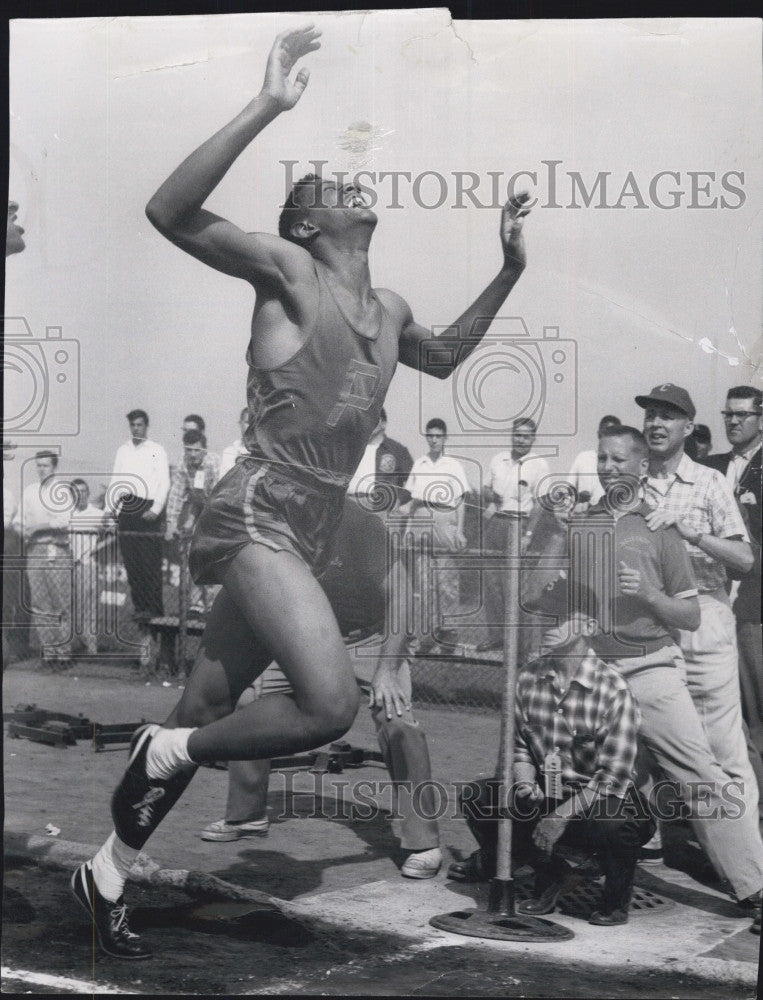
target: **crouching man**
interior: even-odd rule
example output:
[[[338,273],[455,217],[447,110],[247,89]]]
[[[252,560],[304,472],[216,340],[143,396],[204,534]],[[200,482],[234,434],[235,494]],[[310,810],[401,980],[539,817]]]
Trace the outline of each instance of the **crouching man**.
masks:
[[[646,803],[633,786],[639,719],[638,707],[626,681],[594,653],[590,642],[598,630],[595,596],[585,588],[569,589],[563,578],[548,586],[536,604],[540,613],[557,616],[557,624],[544,631],[540,656],[518,672],[516,695],[514,784],[508,801],[513,819],[512,852],[517,862],[528,862],[536,872],[533,897],[517,905],[520,913],[539,915],[552,913],[571,869],[558,848],[571,847],[595,853],[605,877],[602,900],[588,922],[604,926],[626,923],[639,847],[650,838],[655,830]],[[489,779],[468,784],[460,797],[467,823],[481,847],[468,860],[450,865],[449,877],[466,882],[495,876],[499,783]]]

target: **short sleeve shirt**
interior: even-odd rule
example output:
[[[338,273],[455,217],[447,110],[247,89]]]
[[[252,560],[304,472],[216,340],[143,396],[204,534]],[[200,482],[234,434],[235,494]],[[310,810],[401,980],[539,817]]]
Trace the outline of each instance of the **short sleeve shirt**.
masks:
[[[643,502],[639,507],[618,517],[616,521],[602,505],[593,506],[585,516],[573,519],[573,524],[595,525],[614,531],[612,578],[604,589],[609,595],[608,614],[601,617],[604,634],[597,643],[597,650],[608,659],[607,632],[613,637],[612,654],[620,658],[629,654],[623,646],[632,646],[631,656],[643,655],[675,642],[677,637],[635,597],[619,593],[616,575],[620,562],[639,572],[645,580],[659,591],[672,598],[688,598],[696,596],[698,591],[689,556],[682,538],[673,525],[652,532],[645,519],[652,509]]]
[[[549,475],[549,466],[545,459],[539,456],[529,453],[519,460],[514,462],[510,450],[496,454],[490,464],[490,488],[501,498],[500,511],[529,514],[538,495],[539,486],[542,480]]]
[[[695,531],[721,538],[739,537],[748,541],[748,534],[732,491],[725,477],[719,471],[697,464],[684,454],[674,475],[664,479],[648,478],[645,487],[645,499],[650,506],[668,511],[677,518],[686,521]],[[727,579],[724,565],[698,548],[685,541],[700,593],[709,593],[724,587]]]
[[[427,454],[415,461],[406,483],[405,488],[414,500],[435,505],[454,508],[458,506],[462,497],[470,488],[464,468],[458,460],[448,455],[443,455],[433,462]]]

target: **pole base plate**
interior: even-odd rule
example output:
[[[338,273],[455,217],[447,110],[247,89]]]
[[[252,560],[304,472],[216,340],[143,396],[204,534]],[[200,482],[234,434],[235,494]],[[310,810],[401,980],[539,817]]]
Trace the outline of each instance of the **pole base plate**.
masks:
[[[531,943],[536,942],[562,941],[572,939],[575,934],[568,928],[549,920],[522,914],[493,913],[480,910],[460,910],[432,917],[428,923],[438,929],[467,936],[489,939]]]

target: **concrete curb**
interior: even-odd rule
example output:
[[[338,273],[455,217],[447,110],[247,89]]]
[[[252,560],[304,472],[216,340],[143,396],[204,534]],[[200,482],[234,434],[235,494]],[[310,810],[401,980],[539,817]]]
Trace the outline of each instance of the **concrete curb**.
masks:
[[[378,911],[381,903],[399,934],[405,914],[396,919],[394,903],[388,898],[389,884],[383,881],[360,887],[353,893],[342,890],[330,893],[318,893],[296,902],[274,898],[261,891],[241,887],[200,871],[163,868],[142,851],[137,857],[129,876],[129,881],[141,885],[178,888],[193,897],[202,897],[210,901],[249,902],[260,908],[274,910],[298,919],[317,920],[323,923],[347,922],[347,906],[356,903],[366,908],[366,921],[360,920],[360,926],[383,933],[393,930],[383,918],[379,927]],[[14,844],[7,854],[32,859],[43,865],[71,870],[91,857],[99,850],[96,846],[30,834],[23,844]],[[685,961],[670,961],[671,971],[700,976],[710,982],[754,989],[757,979],[757,969],[746,962],[695,955]],[[466,946],[475,940],[419,926],[414,932],[403,935],[411,938],[411,950],[416,951],[456,945]],[[565,959],[581,961],[592,968],[611,966],[615,960],[599,955],[586,961],[578,953],[580,941],[570,947]],[[666,965],[656,955],[652,960],[640,961],[631,955],[628,959],[629,966],[653,972],[665,971]],[[484,947],[501,949],[503,942],[482,941]],[[453,898],[448,896],[442,910],[452,908]],[[378,914],[368,923],[369,912]]]
[[[201,896],[228,901],[250,902],[265,908],[278,910],[286,914],[305,915],[305,910],[297,904],[284,900],[277,900],[263,892],[234,885],[219,878],[199,871],[163,868],[142,851],[134,863],[127,879],[133,883],[154,886],[169,886],[183,890],[193,897]],[[14,845],[11,851],[13,855],[31,858],[39,863],[71,870],[92,857],[99,850],[97,846],[36,835],[29,835],[24,846]]]

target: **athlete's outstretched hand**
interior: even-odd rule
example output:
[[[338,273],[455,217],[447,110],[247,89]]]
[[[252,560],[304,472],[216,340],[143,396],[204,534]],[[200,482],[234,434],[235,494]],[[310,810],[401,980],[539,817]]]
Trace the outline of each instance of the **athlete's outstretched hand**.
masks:
[[[262,94],[275,101],[281,110],[288,110],[294,107],[299,100],[307,84],[309,77],[309,70],[305,67],[301,67],[292,81],[290,74],[297,61],[306,54],[320,48],[319,38],[321,33],[311,24],[298,29],[287,31],[278,35],[269,56],[262,90]]]
[[[523,270],[526,264],[526,252],[522,232],[524,217],[529,214],[530,209],[525,207],[530,198],[529,192],[522,192],[511,197],[504,207],[502,212],[500,232],[505,264],[511,270]]]

